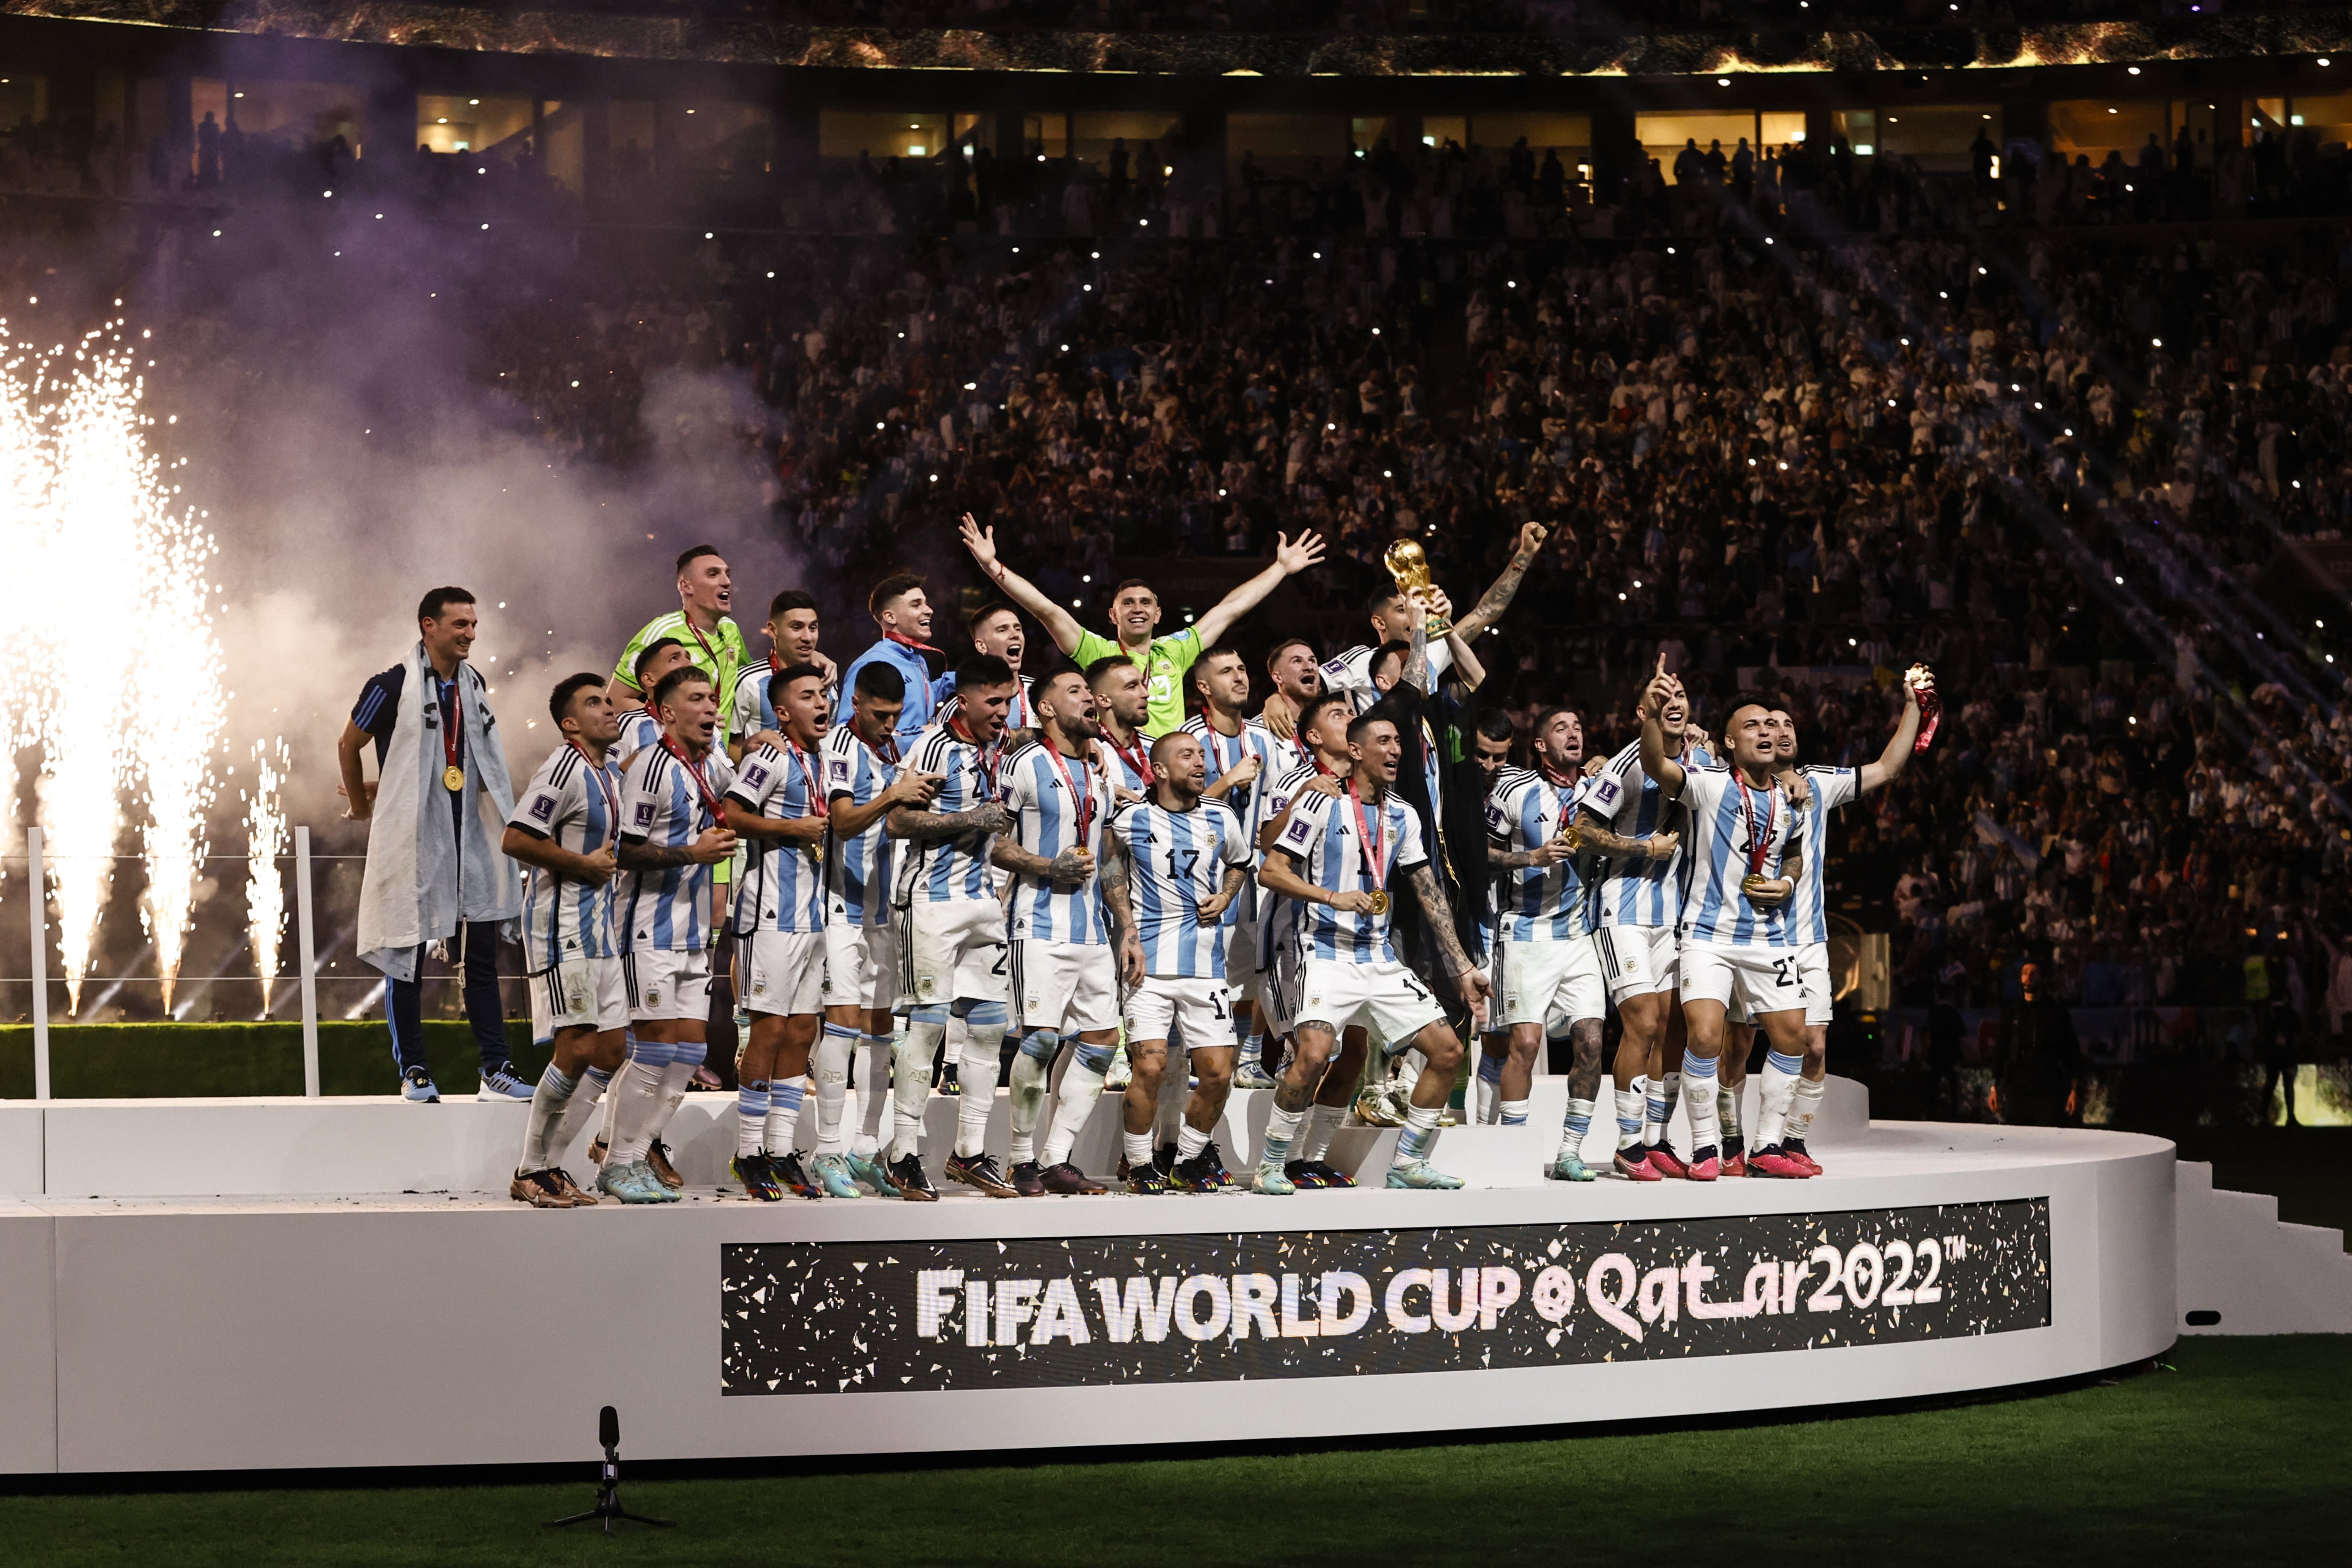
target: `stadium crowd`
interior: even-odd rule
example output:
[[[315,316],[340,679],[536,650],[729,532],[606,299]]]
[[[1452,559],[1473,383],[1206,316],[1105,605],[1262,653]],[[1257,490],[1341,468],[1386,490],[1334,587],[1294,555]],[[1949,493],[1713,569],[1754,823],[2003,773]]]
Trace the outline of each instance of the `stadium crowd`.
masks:
[[[969,566],[940,545],[963,510],[995,519],[1006,548],[1055,599],[1098,608],[1115,560],[1165,554],[1263,556],[1277,531],[1313,528],[1336,542],[1332,563],[1299,584],[1332,650],[1361,637],[1355,611],[1391,539],[1422,538],[1442,580],[1465,590],[1491,575],[1529,517],[1555,529],[1523,601],[1542,612],[1492,638],[1494,678],[1476,698],[1525,718],[1552,699],[1582,704],[1597,754],[1630,739],[1635,686],[1661,649],[1708,716],[1743,688],[1785,693],[1810,760],[1874,757],[1900,704],[1894,671],[1927,659],[1953,699],[1933,760],[1857,810],[1831,874],[1831,907],[1893,933],[1897,1000],[1987,1006],[2015,998],[2028,959],[2059,997],[2084,1003],[2263,1004],[2284,1030],[2333,1038],[2352,1001],[2352,955],[2341,955],[2352,744],[2327,617],[2254,589],[2283,551],[2342,537],[2352,496],[2345,438],[2352,354],[2341,312],[2352,244],[2341,231],[1836,235],[1741,225],[1641,239],[1476,237],[1261,232],[1239,190],[1240,233],[1222,238],[904,235],[677,237],[618,256],[583,246],[553,289],[482,265],[459,291],[478,329],[473,378],[513,402],[562,461],[628,465],[645,449],[640,391],[665,366],[732,367],[773,413],[758,429],[777,528],[800,545],[828,622],[858,625],[857,588],[909,561],[947,579]],[[201,330],[219,296],[187,287],[172,352],[268,352]],[[0,259],[21,286],[69,243],[28,228]]]

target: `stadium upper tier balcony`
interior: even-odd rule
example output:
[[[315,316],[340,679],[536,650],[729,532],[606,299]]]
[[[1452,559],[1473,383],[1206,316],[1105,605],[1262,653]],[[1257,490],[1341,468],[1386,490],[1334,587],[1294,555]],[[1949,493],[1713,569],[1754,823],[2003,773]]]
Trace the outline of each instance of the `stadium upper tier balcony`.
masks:
[[[0,0],[0,16],[497,54],[562,54],[767,66],[963,71],[1115,72],[1168,77],[1657,77],[2010,68],[2352,53],[2352,9],[2286,0],[421,0],[394,7],[351,6],[330,0]]]

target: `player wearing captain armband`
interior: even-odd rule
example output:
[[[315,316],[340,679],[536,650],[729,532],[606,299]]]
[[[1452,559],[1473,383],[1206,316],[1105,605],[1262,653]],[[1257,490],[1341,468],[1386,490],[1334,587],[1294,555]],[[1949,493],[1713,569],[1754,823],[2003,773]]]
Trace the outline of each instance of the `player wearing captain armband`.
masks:
[[[1776,1051],[1785,1056],[1802,1054],[1805,1016],[1790,898],[1805,849],[1795,810],[1775,774],[1777,728],[1767,706],[1750,701],[1736,706],[1725,725],[1728,768],[1691,767],[1670,757],[1663,716],[1685,699],[1678,681],[1662,670],[1654,677],[1642,703],[1641,762],[1666,799],[1680,802],[1689,813],[1689,883],[1682,904],[1680,988],[1687,1033],[1682,1072],[1693,1147],[1687,1172],[1692,1180],[1713,1180],[1720,1174],[1717,1067],[1726,1041],[1727,1007],[1742,1006]]]
[[[1410,889],[1476,1019],[1484,1020],[1488,986],[1486,977],[1462,947],[1446,900],[1423,842],[1416,813],[1391,791],[1404,747],[1394,721],[1378,706],[1350,723],[1347,741],[1353,768],[1340,796],[1309,793],[1296,802],[1261,874],[1266,888],[1300,903],[1300,1000],[1296,1030],[1297,1051],[1281,1081],[1252,1187],[1262,1193],[1287,1195],[1296,1189],[1283,1168],[1291,1144],[1343,1028],[1366,1023],[1390,1054],[1418,1049],[1424,1058],[1386,1183],[1391,1187],[1459,1188],[1461,1179],[1440,1171],[1429,1160],[1461,1061],[1461,1046],[1429,986],[1398,959],[1389,927],[1393,899]],[[1412,673],[1425,679],[1426,664],[1416,634]]]
[[[1217,1190],[1226,1181],[1213,1136],[1231,1089],[1234,1042],[1225,970],[1231,909],[1248,888],[1252,852],[1243,821],[1223,801],[1205,799],[1206,756],[1197,736],[1181,729],[1157,740],[1151,757],[1155,782],[1150,798],[1121,807],[1105,843],[1104,886],[1120,930],[1120,956],[1128,994],[1124,1021],[1134,1073],[1123,1103],[1122,1131],[1129,1191],[1164,1193],[1172,1184],[1195,1192]],[[1171,1038],[1181,1035],[1199,1082],[1186,1108],[1171,1169],[1160,1166],[1152,1137]]]
[[[794,1139],[807,1089],[811,1051],[818,1033],[825,967],[824,861],[828,808],[819,758],[830,708],[822,667],[797,663],[774,673],[767,695],[781,732],[751,747],[723,800],[727,825],[751,844],[755,853],[736,891],[733,932],[751,1030],[738,1068],[738,1147],[731,1168],[751,1197],[774,1202],[789,1192],[806,1197],[862,1196],[837,1155],[816,1176],[803,1166]],[[838,1147],[843,1099],[828,1095],[820,1115],[822,1132]]]
[[[1806,1134],[1825,1093],[1827,1028],[1833,1017],[1823,878],[1832,810],[1898,779],[1917,748],[1925,707],[1937,700],[1933,674],[1923,665],[1914,665],[1904,678],[1904,709],[1894,734],[1878,759],[1857,769],[1820,765],[1794,766],[1798,749],[1794,716],[1775,708],[1775,764],[1785,785],[1803,784],[1791,790],[1807,853],[1796,872],[1791,905],[1805,1013],[1806,1044],[1801,1061],[1776,1051],[1769,1051],[1759,1091],[1759,1117],[1748,1167],[1755,1175],[1810,1177],[1821,1170],[1805,1147]],[[1734,1097],[1745,1073],[1736,1075],[1726,1059],[1726,1089]]]
[[[1095,1195],[1107,1191],[1071,1160],[1073,1146],[1099,1098],[1118,1036],[1118,977],[1100,870],[1102,841],[1114,797],[1096,729],[1094,697],[1079,671],[1066,666],[1035,688],[1040,738],[1008,758],[1002,768],[1002,796],[1013,827],[993,848],[994,863],[1013,876],[1009,904],[1013,1021],[1022,1033],[1011,1076],[1011,1182],[980,1146],[986,1129],[985,1101],[975,1116],[969,1093],[960,1121],[957,1155],[947,1174],[992,1196]],[[1066,1040],[1075,1047],[1041,1150],[1034,1139],[1054,1067]]]
[[[625,1057],[628,1018],[624,977],[613,931],[612,902],[620,810],[620,776],[604,759],[619,728],[601,675],[591,673],[570,676],[554,688],[549,709],[564,743],[545,759],[525,786],[505,827],[501,849],[526,866],[522,924],[535,1042],[551,1046],[551,1057],[534,1091],[521,1159],[510,1186],[510,1197],[542,1207],[586,1207],[597,1203],[557,1163]]]
[[[908,754],[911,768],[937,781],[929,804],[894,805],[884,818],[889,837],[904,841],[896,906],[902,965],[899,1006],[908,1018],[906,1038],[893,1054],[895,1135],[886,1174],[905,1199],[934,1202],[939,1197],[919,1159],[920,1134],[935,1061],[945,1040],[951,1013],[967,1023],[963,1064],[982,1129],[992,1101],[1010,995],[1005,917],[990,857],[994,837],[1013,825],[1012,814],[999,798],[998,773],[1004,719],[1018,686],[1013,673],[1002,658],[974,653],[957,666],[958,713],[921,731]],[[960,1112],[957,1143],[964,1146],[971,1135]]]
[[[1509,1053],[1502,1067],[1499,1086],[1503,1124],[1525,1123],[1536,1053],[1544,1047],[1548,1021],[1556,1012],[1568,1018],[1574,1052],[1561,1144],[1546,1175],[1565,1181],[1592,1180],[1580,1154],[1593,1114],[1599,1081],[1606,992],[1593,933],[1589,857],[1584,855],[1575,811],[1587,780],[1580,771],[1583,744],[1580,718],[1571,710],[1553,706],[1538,715],[1533,729],[1530,768],[1505,770],[1487,802],[1488,867],[1502,874],[1495,922],[1502,977],[1501,1015],[1509,1030]]]

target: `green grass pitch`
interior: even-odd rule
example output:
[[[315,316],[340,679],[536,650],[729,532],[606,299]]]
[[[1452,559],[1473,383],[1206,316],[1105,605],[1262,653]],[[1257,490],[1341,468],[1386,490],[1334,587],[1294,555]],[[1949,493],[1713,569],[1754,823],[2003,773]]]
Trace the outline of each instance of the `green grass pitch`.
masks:
[[[438,1486],[320,1486],[236,1490],[36,1491],[0,1494],[0,1557],[19,1568],[96,1564],[675,1564],[995,1565],[1281,1563],[1286,1567],[1452,1562],[1579,1563],[2258,1563],[2338,1560],[2352,1536],[2352,1337],[2185,1340],[2163,1359],[2173,1367],[2068,1390],[1888,1413],[1704,1428],[1231,1456],[793,1473],[624,1480],[629,1506],[679,1521],[673,1531],[626,1526],[618,1539],[543,1523],[587,1505],[592,1493],[587,1432],[578,1477]]]

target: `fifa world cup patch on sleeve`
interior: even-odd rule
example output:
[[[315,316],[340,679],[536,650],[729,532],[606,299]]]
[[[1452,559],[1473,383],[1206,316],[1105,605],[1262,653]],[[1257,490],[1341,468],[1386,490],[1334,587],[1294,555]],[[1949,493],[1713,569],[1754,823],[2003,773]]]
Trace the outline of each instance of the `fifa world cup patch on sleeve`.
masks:
[[[830,778],[832,781],[846,785],[852,780],[852,766],[849,758],[836,757],[831,760]]]
[[[531,819],[543,823],[551,821],[555,813],[557,802],[551,795],[541,793],[534,796],[530,810]]]
[[[650,828],[654,822],[656,807],[652,801],[641,801],[636,805],[635,818],[635,825],[641,828]]]
[[[1303,848],[1310,841],[1312,834],[1312,823],[1307,818],[1295,816],[1283,835],[1286,843]]]
[[[769,780],[770,774],[764,765],[755,763],[745,767],[742,775],[742,780],[747,787],[755,791],[765,788]]]
[[[1604,810],[1614,807],[1622,793],[1622,784],[1615,778],[1602,777],[1589,781],[1586,796],[1591,803]]]

